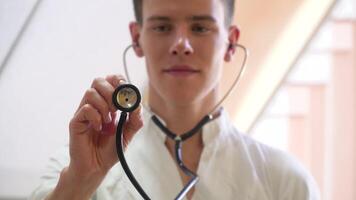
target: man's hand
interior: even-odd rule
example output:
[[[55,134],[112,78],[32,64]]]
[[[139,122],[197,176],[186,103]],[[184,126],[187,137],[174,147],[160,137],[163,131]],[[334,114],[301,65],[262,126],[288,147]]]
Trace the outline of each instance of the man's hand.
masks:
[[[56,188],[49,197],[49,199],[73,198],[78,197],[86,199],[92,195],[100,184],[111,167],[118,162],[118,157],[116,151],[116,130],[117,126],[116,119],[117,115],[116,110],[112,102],[112,95],[116,87],[125,82],[123,77],[119,75],[110,75],[105,78],[96,78],[89,89],[85,93],[76,112],[71,120],[69,125],[70,137],[70,162],[69,166],[62,171],[61,176]],[[123,129],[124,143],[127,145],[134,135],[143,125],[141,110],[141,104],[136,110],[129,114],[129,118],[125,123]]]
[[[116,120],[116,109],[112,102],[112,95],[116,87],[125,82],[123,77],[119,75],[111,75],[104,78],[96,78],[93,82],[91,88],[87,90],[80,104],[78,109],[70,123],[69,129],[70,131],[70,169],[74,170],[79,175],[86,176],[95,173],[106,173],[118,160],[116,152],[115,134],[117,125]],[[125,145],[131,140],[133,136],[143,125],[141,114],[141,106],[133,112],[129,113],[129,120],[125,123],[123,131]]]

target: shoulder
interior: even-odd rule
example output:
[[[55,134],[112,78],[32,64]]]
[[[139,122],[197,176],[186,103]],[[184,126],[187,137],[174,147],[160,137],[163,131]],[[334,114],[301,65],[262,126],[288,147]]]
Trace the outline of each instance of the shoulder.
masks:
[[[241,133],[235,129],[232,129],[232,134],[229,134],[227,141],[230,141],[232,149],[239,157],[243,157],[250,166],[264,187],[270,189],[270,195],[274,197],[274,199],[290,199],[303,200],[307,199],[309,200],[320,199],[318,188],[312,176],[299,161],[290,154],[261,143],[255,140],[249,136]]]
[[[273,183],[275,185],[273,189],[278,192],[278,196],[282,199],[320,199],[319,195],[319,191],[314,179],[308,170],[295,158],[285,152],[278,150],[273,149],[269,149],[268,158],[266,163],[266,167],[270,175],[270,183]]]

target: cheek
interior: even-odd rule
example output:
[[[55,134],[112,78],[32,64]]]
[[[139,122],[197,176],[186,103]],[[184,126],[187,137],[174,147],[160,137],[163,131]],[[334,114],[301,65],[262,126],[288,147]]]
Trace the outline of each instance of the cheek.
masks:
[[[157,37],[146,37],[148,38],[143,38],[143,44],[142,48],[144,52],[145,57],[147,64],[149,64],[152,66],[156,65],[163,61],[164,55],[168,54],[167,53],[167,42],[162,39],[161,40],[156,38]]]
[[[201,55],[202,56],[206,56],[202,59],[208,59],[206,58],[213,60],[217,58],[222,58],[223,60],[226,51],[227,49],[227,43],[225,38],[220,34],[216,34],[205,38],[201,38],[203,39],[201,40],[196,41],[196,47],[200,47],[196,50],[198,50],[198,52],[202,52]]]
[[[148,81],[152,83],[152,82],[156,82],[155,83],[160,81],[161,77],[160,78],[160,73],[159,69],[154,65],[156,64],[149,61],[151,60],[146,59],[146,68],[148,79]]]
[[[160,62],[162,60],[161,57],[162,54],[158,53],[161,51],[154,45],[149,44],[148,43],[147,48],[143,48],[144,53],[145,57],[144,57],[148,75],[149,77],[150,78],[156,74],[159,69],[160,63],[157,62]]]
[[[211,87],[216,87],[220,80],[222,76],[223,71],[224,59],[226,51],[226,44],[222,41],[224,40],[218,39],[220,40],[215,40],[215,42],[211,43],[209,48],[204,49],[205,53],[204,57],[207,63],[205,64],[210,67],[210,68],[207,75],[208,80],[206,84],[208,84],[210,88]]]
[[[202,52],[200,60],[204,61],[206,65],[212,68],[212,71],[218,71],[217,68],[221,68],[220,66],[224,64],[224,59],[227,49],[227,45],[222,38],[214,37],[216,38],[212,38],[206,42],[202,43],[201,47],[200,47],[199,51]]]

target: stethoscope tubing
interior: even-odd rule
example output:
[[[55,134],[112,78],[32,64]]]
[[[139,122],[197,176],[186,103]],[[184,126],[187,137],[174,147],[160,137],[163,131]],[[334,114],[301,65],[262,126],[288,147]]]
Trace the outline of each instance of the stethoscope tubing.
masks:
[[[157,126],[171,139],[175,140],[175,155],[177,163],[181,170],[187,175],[191,177],[191,179],[185,187],[180,191],[175,200],[179,200],[183,199],[190,189],[196,184],[199,179],[197,175],[187,168],[184,164],[182,160],[181,147],[183,141],[189,138],[199,131],[204,125],[213,119],[213,114],[221,105],[224,101],[231,93],[237,84],[244,72],[248,56],[248,50],[242,45],[236,44],[235,46],[242,48],[244,51],[244,57],[241,69],[232,85],[227,92],[216,105],[209,113],[211,113],[203,118],[194,128],[186,133],[181,135],[177,135],[173,133],[161,123],[157,117],[148,109],[143,105],[143,106],[148,112],[152,114],[152,119]],[[120,117],[117,128],[116,138],[116,142],[117,152],[120,162],[127,176],[133,185],[142,197],[146,200],[151,200],[139,184],[130,170],[125,158],[123,151],[124,151],[123,144],[123,127],[127,117],[127,113],[124,111],[122,111]],[[126,55],[128,51],[134,45],[129,45],[125,50],[123,54],[123,60],[125,73],[128,83],[132,83],[131,82],[128,71],[126,60]]]
[[[123,127],[127,117],[127,113],[123,111],[124,112],[121,112],[119,121],[117,126],[116,139],[116,147],[118,157],[122,167],[127,176],[133,185],[140,194],[145,200],[150,200],[150,198],[148,196],[137,181],[129,168],[124,155],[124,146],[123,141],[124,143],[123,132]]]
[[[237,84],[243,75],[245,71],[247,63],[247,60],[249,56],[249,52],[247,48],[243,45],[239,44],[236,44],[233,46],[241,48],[244,52],[244,56],[241,69],[240,70],[238,74],[233,83],[226,93],[211,110],[211,111],[207,113],[213,114],[222,104],[232,92],[235,88]],[[128,83],[131,83],[131,81],[128,70],[126,58],[127,53],[134,45],[133,46],[132,44],[127,46],[123,53],[123,62],[125,74]],[[148,108],[143,104],[143,108],[153,115],[150,109]]]

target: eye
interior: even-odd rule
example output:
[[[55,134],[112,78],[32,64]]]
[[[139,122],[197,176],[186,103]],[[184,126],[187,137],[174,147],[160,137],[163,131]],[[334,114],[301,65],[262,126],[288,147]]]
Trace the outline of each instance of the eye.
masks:
[[[207,33],[210,29],[204,26],[197,24],[196,24],[192,26],[192,31],[198,33]]]
[[[160,33],[164,33],[170,31],[172,28],[170,25],[166,24],[162,25],[158,25],[153,27],[153,30]]]

